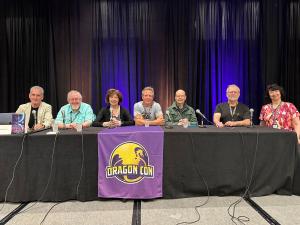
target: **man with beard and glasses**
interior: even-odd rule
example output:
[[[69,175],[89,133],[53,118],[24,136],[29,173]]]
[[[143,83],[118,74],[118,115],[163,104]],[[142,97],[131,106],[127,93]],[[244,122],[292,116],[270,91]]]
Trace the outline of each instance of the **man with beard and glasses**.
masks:
[[[58,128],[65,128],[76,129],[77,125],[78,124],[82,124],[82,127],[85,128],[90,127],[95,118],[95,116],[91,107],[89,104],[82,102],[82,96],[80,92],[76,90],[72,90],[68,92],[67,97],[68,104],[64,105],[59,111],[57,115],[57,117],[55,121],[58,125]]]
[[[248,106],[239,102],[238,101],[240,94],[240,90],[238,86],[234,84],[227,86],[226,94],[228,101],[217,105],[213,116],[213,122],[214,122],[216,126],[221,128],[225,126],[231,127],[238,126],[249,126],[250,124],[250,112]]]

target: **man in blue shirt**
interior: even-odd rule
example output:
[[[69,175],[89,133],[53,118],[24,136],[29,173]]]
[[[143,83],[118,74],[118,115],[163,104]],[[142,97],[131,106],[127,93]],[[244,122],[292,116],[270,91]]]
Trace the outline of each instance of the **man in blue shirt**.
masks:
[[[71,128],[76,129],[77,124],[82,124],[82,127],[85,128],[90,126],[95,118],[95,116],[91,107],[89,104],[82,102],[82,96],[79,91],[74,90],[70,90],[72,91],[69,91],[67,96],[67,100],[69,104],[63,106],[59,111],[55,122],[57,123],[59,128]]]

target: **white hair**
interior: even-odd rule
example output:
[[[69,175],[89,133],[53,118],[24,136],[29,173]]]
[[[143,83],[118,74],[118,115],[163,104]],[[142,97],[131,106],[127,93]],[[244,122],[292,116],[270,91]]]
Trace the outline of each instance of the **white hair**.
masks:
[[[32,93],[32,90],[36,89],[40,91],[43,96],[44,94],[44,89],[42,87],[38,86],[32,86],[30,89],[30,93]]]
[[[70,100],[68,99],[72,96],[70,95],[76,94],[80,96],[80,99],[82,99],[82,96],[80,92],[76,90],[70,90],[67,95],[67,100]]]
[[[227,86],[226,92],[228,92],[228,89],[233,87],[239,90],[237,91],[240,92],[240,88],[236,85],[235,84],[231,84]]]

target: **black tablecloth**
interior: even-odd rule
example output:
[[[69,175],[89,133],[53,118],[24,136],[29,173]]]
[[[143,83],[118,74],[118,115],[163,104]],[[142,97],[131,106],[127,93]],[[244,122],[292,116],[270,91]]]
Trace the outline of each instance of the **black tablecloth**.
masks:
[[[298,148],[296,154],[296,159],[295,170],[293,186],[293,194],[298,195],[300,195],[300,144],[298,144]]]
[[[202,129],[174,129],[165,133],[164,166],[164,197],[168,198],[194,196],[207,194],[207,189],[204,183],[206,181],[211,195],[241,195],[249,186],[249,195],[256,196],[268,195],[272,193],[285,194],[291,194],[293,178],[295,166],[295,153],[297,144],[296,134],[292,132],[260,127],[248,128],[221,128],[210,127]]]
[[[165,129],[164,138],[164,163],[163,192],[165,198],[175,198],[206,195],[207,189],[204,183],[206,182],[211,195],[241,195],[250,183],[249,194],[255,196],[267,195],[272,193],[287,194],[292,194],[293,179],[296,163],[297,142],[295,133],[286,131],[258,127],[252,128],[227,128],[219,129],[214,127],[202,128],[191,128],[187,129],[176,127],[172,129]],[[54,148],[55,135],[46,135],[46,131],[26,135],[24,139],[24,148],[19,162],[16,167],[14,179],[7,193],[7,201],[15,202],[26,201],[63,201],[73,199],[84,201],[97,199],[97,175],[98,171],[97,133],[103,128],[90,128],[83,131],[83,135],[72,130],[62,130],[57,137]],[[13,169],[16,162],[21,153],[23,135],[13,135],[9,136],[0,136],[0,201],[4,200],[6,190],[12,177]],[[53,161],[51,170],[52,155]]]

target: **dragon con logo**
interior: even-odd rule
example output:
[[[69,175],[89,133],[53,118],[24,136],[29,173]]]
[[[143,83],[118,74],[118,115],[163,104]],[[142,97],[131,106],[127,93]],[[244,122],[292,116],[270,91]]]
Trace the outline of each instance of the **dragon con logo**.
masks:
[[[110,157],[109,166],[106,167],[106,178],[116,177],[119,181],[130,184],[140,182],[144,178],[154,178],[154,167],[149,164],[149,157],[147,152],[145,148],[141,144],[134,142],[124,142],[117,146],[113,151]]]

